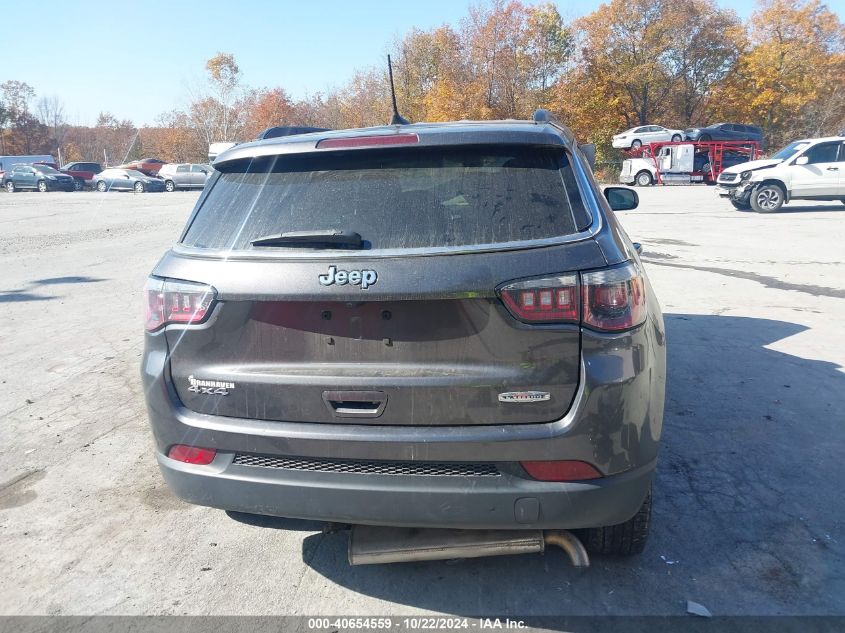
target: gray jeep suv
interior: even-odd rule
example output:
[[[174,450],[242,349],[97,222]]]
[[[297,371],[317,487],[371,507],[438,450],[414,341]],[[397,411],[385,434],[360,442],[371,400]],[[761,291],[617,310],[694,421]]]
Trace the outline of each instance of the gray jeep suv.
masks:
[[[610,210],[637,206],[633,190],[613,188],[600,192],[585,155],[569,130],[540,112],[534,120],[401,125],[298,135],[251,142],[223,152],[178,242],[156,265],[146,287],[146,340],[142,371],[158,461],[170,489],[189,502],[235,511],[353,524],[442,528],[583,529],[588,550],[604,553],[640,552],[648,530],[651,488],[664,410],[665,346],[662,314],[637,253]]]

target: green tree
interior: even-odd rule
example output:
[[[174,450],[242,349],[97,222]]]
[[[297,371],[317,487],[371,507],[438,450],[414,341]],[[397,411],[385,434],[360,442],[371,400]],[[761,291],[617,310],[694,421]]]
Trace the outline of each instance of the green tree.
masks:
[[[534,89],[538,91],[538,102],[545,103],[548,90],[560,77],[566,63],[572,52],[573,43],[573,33],[563,22],[562,18],[554,4],[544,3],[527,9],[526,53],[531,61]]]
[[[684,35],[675,39],[667,50],[665,60],[669,75],[674,83],[673,96],[675,120],[685,126],[695,123],[706,122],[711,112],[712,91],[727,77],[735,71],[739,56],[745,44],[745,32],[736,14],[731,10],[721,9],[710,0],[674,0],[667,8],[666,19],[672,29]]]
[[[16,80],[8,80],[0,84],[0,94],[5,103],[12,121],[30,112],[30,104],[35,97],[35,92],[33,88],[26,83]]]

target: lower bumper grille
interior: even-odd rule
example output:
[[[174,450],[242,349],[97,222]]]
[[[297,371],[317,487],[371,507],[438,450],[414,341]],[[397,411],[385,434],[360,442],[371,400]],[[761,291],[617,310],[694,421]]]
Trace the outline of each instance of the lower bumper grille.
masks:
[[[303,471],[360,474],[420,476],[465,476],[482,477],[499,476],[500,472],[495,464],[483,463],[399,462],[293,458],[248,454],[236,454],[233,464],[266,468]]]

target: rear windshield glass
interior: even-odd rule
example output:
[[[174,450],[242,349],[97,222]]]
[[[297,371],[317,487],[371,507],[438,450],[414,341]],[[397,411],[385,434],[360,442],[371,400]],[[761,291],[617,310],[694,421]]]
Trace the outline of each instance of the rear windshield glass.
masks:
[[[482,147],[368,150],[272,156],[226,164],[184,236],[183,245],[199,248],[249,250],[253,239],[293,231],[337,230],[360,233],[364,249],[397,249],[480,245],[563,236],[583,230],[591,221],[579,194],[568,155],[562,150],[521,146],[488,148]]]

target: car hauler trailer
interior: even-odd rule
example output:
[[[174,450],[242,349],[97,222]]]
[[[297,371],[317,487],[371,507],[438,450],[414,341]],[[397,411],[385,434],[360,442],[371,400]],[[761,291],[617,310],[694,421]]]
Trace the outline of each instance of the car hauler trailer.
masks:
[[[656,142],[644,147],[639,157],[626,158],[623,162],[623,167],[619,180],[624,183],[645,186],[653,184],[671,184],[714,183],[724,169],[744,162],[757,159],[759,154],[759,144],[754,141],[709,141],[707,142]]]

